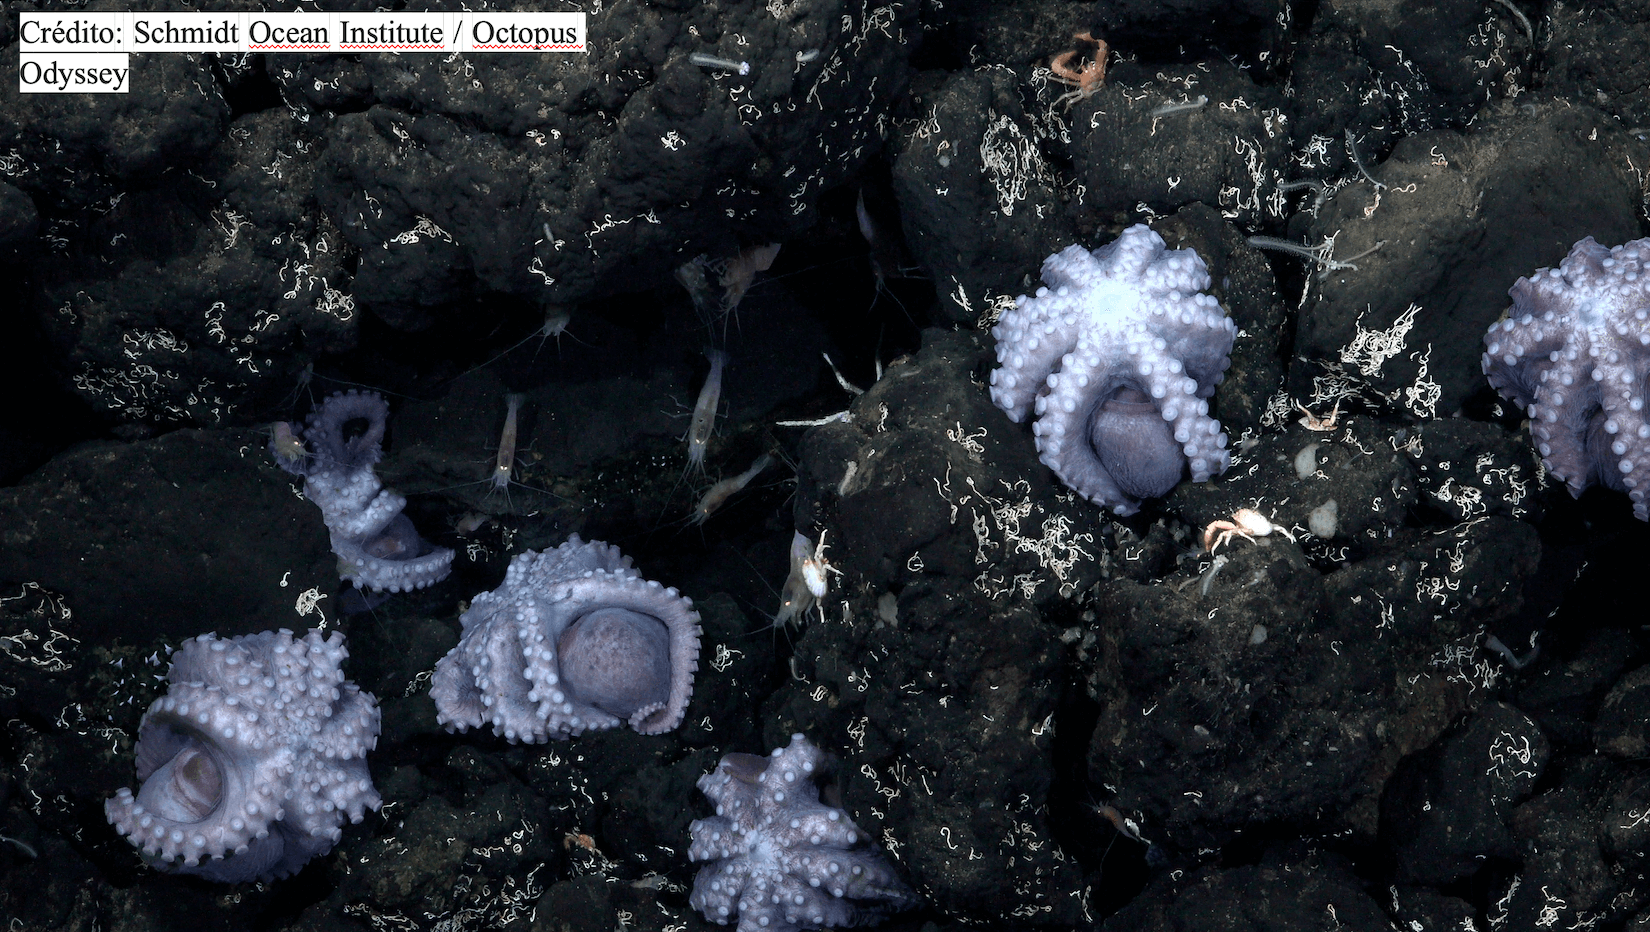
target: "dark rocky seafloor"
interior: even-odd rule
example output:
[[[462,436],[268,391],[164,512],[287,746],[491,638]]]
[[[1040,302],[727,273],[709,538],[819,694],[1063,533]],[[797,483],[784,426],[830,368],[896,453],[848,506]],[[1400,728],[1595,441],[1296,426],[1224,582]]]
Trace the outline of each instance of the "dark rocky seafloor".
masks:
[[[832,753],[844,805],[927,902],[883,929],[1512,930],[1650,928],[1650,615],[1644,603],[1650,532],[1622,495],[1593,489],[1577,500],[1543,474],[1520,419],[1479,374],[1482,332],[1507,309],[1506,289],[1589,234],[1608,246],[1650,234],[1650,9],[1629,0],[1172,0],[818,0],[711,3],[466,4],[466,8],[586,10],[589,54],[470,56],[135,55],[128,96],[0,95],[0,372],[9,400],[0,427],[0,926],[9,930],[687,930],[713,927],[689,908],[688,822],[709,812],[693,783],[728,752],[766,753],[798,730]],[[348,676],[380,700],[384,730],[370,768],[385,805],[292,879],[227,887],[151,871],[103,819],[103,799],[133,782],[132,741],[181,639],[320,625],[348,634]],[[1063,489],[987,394],[994,318],[1057,248],[1099,245],[1137,221],[1203,256],[1240,336],[1213,406],[1236,451],[1228,472],[1119,520]],[[705,628],[698,684],[683,727],[659,737],[618,730],[532,747],[439,728],[427,681],[473,595],[498,586],[511,555],[577,534],[619,545],[645,574],[694,598]],[[320,515],[265,451],[270,422],[300,418],[326,393],[364,386],[391,399],[383,476],[425,537],[459,552],[451,578],[373,605],[341,586]],[[798,626],[773,627],[793,531],[828,538],[833,590]],[[687,472],[683,438],[712,344],[731,353],[707,479]],[[1084,31],[1110,44],[1105,84],[1074,95],[1047,68]],[[517,486],[502,495],[485,485],[511,391],[524,394]],[[1202,528],[1245,506],[1297,531],[1203,552]],[[702,524],[689,522],[703,488],[770,451],[781,461]],[[745,249],[783,244],[729,315],[716,277]],[[1248,245],[1253,234],[1331,246],[1343,266]],[[17,68],[16,9],[80,10],[80,3],[8,4],[0,72]],[[748,77],[690,65],[702,49],[751,61]],[[712,283],[690,294],[675,274],[685,265]],[[1334,501],[1333,534],[1305,530]],[[253,9],[233,0],[170,9]]]

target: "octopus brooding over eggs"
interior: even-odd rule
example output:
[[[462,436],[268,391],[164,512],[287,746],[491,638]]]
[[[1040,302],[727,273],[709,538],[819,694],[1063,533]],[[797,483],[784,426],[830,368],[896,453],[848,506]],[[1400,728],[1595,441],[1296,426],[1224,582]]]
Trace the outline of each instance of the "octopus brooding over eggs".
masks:
[[[1168,250],[1162,238],[1145,225],[1134,225],[1109,244],[1090,251],[1076,244],[1046,258],[1040,274],[1046,285],[1033,296],[1019,296],[994,329],[999,367],[991,373],[991,400],[1017,423],[1035,413],[1033,430],[1040,457],[1070,489],[1122,516],[1137,512],[1141,500],[1165,495],[1188,474],[1199,482],[1225,471],[1230,458],[1219,422],[1210,416],[1208,400],[1224,377],[1237,329],[1214,297],[1202,292],[1211,283],[1205,264],[1193,249]]]
[[[1646,410],[1650,392],[1650,239],[1640,239],[1609,249],[1588,237],[1575,244],[1558,268],[1542,268],[1527,278],[1519,278],[1509,291],[1512,308],[1486,332],[1482,366],[1491,386],[1529,415],[1531,433],[1546,470],[1564,481],[1574,497],[1594,483],[1628,494],[1638,519],[1650,520],[1646,496],[1650,486],[1650,423]]]
[[[338,843],[344,819],[357,823],[382,804],[367,767],[366,754],[376,746],[381,718],[374,697],[346,681],[339,665],[348,656],[342,634],[311,631],[299,640],[286,630],[222,639],[207,634],[185,641],[173,655],[167,694],[153,703],[142,719],[136,750],[137,792],[124,787],[105,803],[106,817],[158,870],[196,875],[217,882],[263,881],[291,874]]]
[[[542,552],[528,551],[513,558],[500,588],[477,596],[461,618],[463,629],[459,644],[437,663],[430,687],[440,723],[452,732],[488,725],[509,742],[541,743],[628,723],[641,734],[660,734],[679,726],[692,693],[699,652],[699,616],[688,597],[643,577],[614,546],[572,535],[560,547]]]
[[[381,456],[389,409],[381,394],[351,390],[330,396],[318,406],[302,429],[284,421],[275,425],[270,447],[278,465],[287,472],[305,477],[304,494],[321,509],[342,578],[364,588],[397,592],[425,588],[448,577],[455,551],[425,542],[405,514],[406,498],[383,487],[374,469]]]

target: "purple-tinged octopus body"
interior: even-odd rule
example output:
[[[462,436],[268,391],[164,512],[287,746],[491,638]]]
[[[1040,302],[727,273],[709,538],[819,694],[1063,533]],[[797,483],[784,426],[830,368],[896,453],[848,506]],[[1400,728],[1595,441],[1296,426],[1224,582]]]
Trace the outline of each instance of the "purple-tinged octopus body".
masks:
[[[697,786],[716,807],[716,816],[692,822],[689,860],[705,863],[695,878],[689,902],[709,920],[725,925],[737,921],[739,932],[793,932],[801,928],[849,927],[874,924],[888,915],[920,905],[921,899],[903,882],[880,851],[842,809],[821,804],[818,782],[827,756],[801,734],[794,734],[788,747],[775,749],[768,758],[736,752],[723,757],[717,768],[699,779]]]
[[[1200,292],[1211,284],[1205,264],[1193,249],[1167,250],[1163,238],[1144,225],[1134,225],[1110,243],[1091,252],[1076,244],[1046,258],[1040,274],[1046,284],[1033,297],[1019,296],[994,329],[999,367],[991,375],[991,400],[1017,423],[1035,412],[1034,436],[1040,458],[1066,485],[1095,503],[1126,516],[1137,511],[1141,500],[1165,495],[1189,472],[1196,482],[1225,471],[1230,458],[1219,422],[1209,416],[1208,399],[1224,376],[1237,329],[1212,296]]]
[[[373,467],[380,460],[389,406],[377,393],[352,391],[331,395],[311,415],[300,436],[287,422],[276,423],[270,448],[282,469],[305,478],[304,495],[316,503],[330,532],[332,548],[338,559],[340,577],[362,587],[396,592],[428,587],[449,575],[454,551],[426,543],[403,513],[407,499],[382,487]],[[352,425],[361,425],[360,433],[351,433]]]
[[[169,692],[152,704],[142,720],[136,749],[137,793],[122,787],[105,805],[107,819],[139,849],[150,864],[163,871],[192,874],[222,883],[285,877],[333,847],[341,837],[344,818],[357,823],[382,804],[367,767],[366,754],[375,747],[381,718],[374,698],[345,680],[340,665],[348,655],[338,631],[325,639],[313,629],[300,640],[283,630],[221,640],[208,633],[184,642],[172,657]]]
[[[642,734],[661,734],[680,725],[691,697],[699,650],[699,615],[678,591],[644,579],[615,546],[574,536],[554,550],[524,552],[513,559],[500,588],[477,596],[461,618],[463,630],[459,644],[437,663],[430,687],[440,723],[452,732],[488,724],[507,741],[537,743],[628,723]]]
[[[1547,471],[1564,481],[1573,496],[1594,483],[1629,494],[1637,518],[1650,521],[1645,492],[1650,489],[1650,422],[1646,410],[1650,387],[1650,238],[1607,249],[1589,236],[1576,244],[1557,269],[1543,268],[1511,287],[1512,309],[1486,332],[1482,366],[1491,386],[1529,415],[1531,433]]]

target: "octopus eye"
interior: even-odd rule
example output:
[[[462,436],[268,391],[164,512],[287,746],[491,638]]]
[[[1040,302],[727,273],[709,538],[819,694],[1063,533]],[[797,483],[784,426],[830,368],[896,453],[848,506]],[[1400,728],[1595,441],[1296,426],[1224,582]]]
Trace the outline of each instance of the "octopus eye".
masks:
[[[365,544],[363,548],[369,555],[383,559],[394,559],[409,549],[405,543],[398,538],[386,535],[371,540]]]
[[[370,556],[393,561],[406,561],[422,556],[432,548],[420,536],[409,518],[404,514],[397,514],[378,535],[363,542],[362,550]]]

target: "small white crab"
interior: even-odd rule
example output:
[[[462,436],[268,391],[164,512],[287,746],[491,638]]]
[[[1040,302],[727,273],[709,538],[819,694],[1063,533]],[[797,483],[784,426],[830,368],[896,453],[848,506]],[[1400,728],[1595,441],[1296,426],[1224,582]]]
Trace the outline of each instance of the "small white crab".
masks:
[[[1220,546],[1226,543],[1235,535],[1254,543],[1256,537],[1270,536],[1275,531],[1294,543],[1295,538],[1288,529],[1274,523],[1254,509],[1243,508],[1235,511],[1230,520],[1215,520],[1204,529],[1202,540],[1205,549],[1211,553]]]
[[[1297,422],[1309,430],[1324,432],[1334,430],[1339,418],[1339,399],[1337,399],[1329,415],[1322,417],[1314,415],[1308,408],[1296,401],[1294,406],[1304,415]]]
[[[812,556],[803,558],[801,565],[803,580],[815,599],[822,599],[828,590],[829,572],[841,576],[841,572],[828,562],[825,558],[826,545],[825,540],[826,531],[822,530],[815,552]]]

